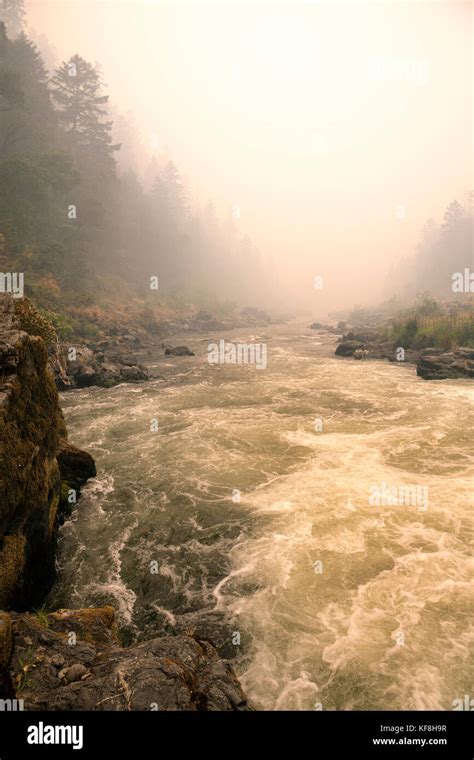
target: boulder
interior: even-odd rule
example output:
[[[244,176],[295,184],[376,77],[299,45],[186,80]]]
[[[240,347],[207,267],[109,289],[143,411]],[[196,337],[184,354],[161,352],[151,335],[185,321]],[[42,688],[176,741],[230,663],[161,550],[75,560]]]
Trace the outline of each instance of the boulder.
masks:
[[[94,351],[91,347],[82,346],[77,349],[77,355],[75,360],[68,363],[67,368],[70,387],[82,388],[96,386],[108,388],[123,382],[141,382],[149,379],[148,369],[137,363],[136,357],[129,353],[130,348],[125,348],[122,353],[117,340],[104,340],[94,346]],[[61,390],[66,390],[66,385],[56,376],[56,383]]]
[[[79,491],[86,481],[91,478],[96,476],[96,467],[93,457],[88,453],[76,447],[64,440],[60,440],[57,456],[62,483],[66,482],[69,487]]]
[[[417,375],[427,380],[435,380],[465,378],[474,378],[474,349],[466,348],[460,348],[453,351],[447,351],[430,355],[426,355],[424,351],[417,364]]]
[[[175,346],[177,347],[170,346],[165,347],[165,355],[180,356],[194,356],[195,354],[186,346]]]
[[[95,609],[63,610],[40,617],[30,613],[12,615],[13,647],[9,668],[12,682],[19,688],[27,710],[74,710],[117,711],[153,710],[166,711],[186,710],[193,711],[248,710],[249,706],[231,666],[220,658],[212,643],[194,636],[179,635],[156,638],[123,649],[116,637],[114,611],[109,607]],[[75,645],[69,645],[67,636],[72,630],[76,635]],[[60,671],[57,667],[57,661],[63,663]]]
[[[337,347],[335,353],[338,356],[352,356],[356,350],[363,348],[363,343],[355,340],[348,340],[340,343]]]
[[[124,366],[120,371],[120,375],[123,381],[128,382],[141,382],[148,379],[148,373],[146,369],[140,365],[136,365],[134,366]]]

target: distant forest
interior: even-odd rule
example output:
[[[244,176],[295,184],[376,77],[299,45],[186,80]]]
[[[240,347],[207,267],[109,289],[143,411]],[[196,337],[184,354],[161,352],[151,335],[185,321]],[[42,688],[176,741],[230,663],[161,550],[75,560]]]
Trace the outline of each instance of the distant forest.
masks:
[[[103,79],[98,67],[76,54],[50,71],[39,49],[25,34],[25,17],[22,0],[5,0],[0,15],[0,271],[25,272],[25,291],[41,308],[78,320],[104,316],[126,303],[144,307],[144,319],[151,310],[185,308],[191,304],[204,308],[232,309],[242,292],[253,305],[261,301],[268,284],[255,245],[238,230],[239,209],[234,209],[223,222],[219,220],[211,202],[203,209],[194,208],[177,167],[171,160],[153,157],[141,178],[127,159],[133,154],[134,124],[112,109]],[[159,278],[159,293],[149,291],[151,277]],[[125,134],[127,143],[122,148],[115,134]],[[42,38],[48,53],[48,41]]]
[[[466,268],[474,273],[473,223],[474,193],[470,193],[464,206],[456,200],[450,203],[440,224],[431,219],[424,225],[414,256],[404,256],[388,276],[387,291],[399,295],[404,301],[412,299],[419,292],[428,292],[441,299],[453,299],[453,273],[463,273]]]
[[[25,293],[57,320],[65,313],[80,333],[94,320],[124,314],[124,308],[143,313],[144,320],[191,308],[231,311],[236,306],[267,305],[277,293],[276,273],[267,270],[250,238],[239,231],[238,209],[220,221],[211,202],[199,209],[190,197],[178,168],[169,157],[153,156],[145,167],[135,160],[141,138],[130,116],[121,115],[109,101],[100,68],[76,54],[57,66],[50,44],[43,34],[40,39],[41,50],[25,33],[26,23],[23,0],[2,0],[0,16],[0,270],[25,273]],[[473,265],[473,194],[463,206],[456,200],[450,204],[441,223],[426,222],[416,253],[408,252],[390,272],[384,296],[397,296],[404,304],[421,292],[429,292],[438,298],[451,299],[452,274]],[[158,293],[150,290],[150,277],[160,278]]]

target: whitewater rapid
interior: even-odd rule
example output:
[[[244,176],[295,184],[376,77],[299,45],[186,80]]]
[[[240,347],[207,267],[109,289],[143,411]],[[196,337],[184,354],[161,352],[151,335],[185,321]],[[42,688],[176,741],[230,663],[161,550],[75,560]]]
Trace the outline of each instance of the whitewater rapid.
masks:
[[[208,365],[205,346],[216,336],[195,336],[184,341],[195,351],[196,357],[155,358],[164,378],[143,384],[67,392],[62,399],[71,440],[93,453],[99,476],[87,486],[73,517],[61,529],[58,580],[48,603],[53,606],[77,606],[110,603],[117,608],[125,641],[185,630],[209,637],[232,662],[253,705],[258,709],[452,709],[452,701],[474,693],[473,514],[472,385],[466,380],[427,382],[417,378],[414,367],[334,358],[330,336],[321,338],[300,325],[282,325],[250,335],[240,330],[224,336],[230,340],[256,340],[267,343],[268,366],[260,372],[252,365]],[[396,488],[417,486],[428,490],[427,508],[414,504],[370,504],[369,493],[383,484]],[[157,433],[149,428],[153,418],[159,422]]]

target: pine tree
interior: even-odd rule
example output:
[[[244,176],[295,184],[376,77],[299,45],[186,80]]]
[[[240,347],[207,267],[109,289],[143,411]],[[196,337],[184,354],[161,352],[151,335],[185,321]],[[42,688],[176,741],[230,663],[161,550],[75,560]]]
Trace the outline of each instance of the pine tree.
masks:
[[[187,215],[189,210],[185,192],[179,171],[173,162],[169,161],[164,168],[163,179],[166,190],[167,200],[169,212],[173,215],[175,221],[182,221]]]
[[[449,204],[444,215],[443,228],[446,230],[455,227],[460,220],[464,217],[464,210],[460,203],[456,200],[455,200]]]
[[[69,61],[63,63],[56,71],[51,81],[52,96],[59,109],[59,119],[65,130],[71,149],[76,153],[83,151],[95,154],[96,158],[111,162],[113,153],[121,146],[113,144],[111,134],[112,122],[104,119],[107,115],[106,105],[108,101],[108,96],[102,94],[103,87],[100,75],[94,67],[78,55],[74,55]]]
[[[47,73],[41,56],[35,45],[22,33],[13,41],[6,37],[4,24],[0,22],[0,109],[2,116],[0,127],[0,157],[4,157],[15,152],[44,150],[50,148],[53,143],[57,123],[49,93]]]
[[[24,6],[24,0],[0,0],[0,20],[5,23],[8,35],[12,38],[16,37],[22,33],[26,26],[26,12]]]

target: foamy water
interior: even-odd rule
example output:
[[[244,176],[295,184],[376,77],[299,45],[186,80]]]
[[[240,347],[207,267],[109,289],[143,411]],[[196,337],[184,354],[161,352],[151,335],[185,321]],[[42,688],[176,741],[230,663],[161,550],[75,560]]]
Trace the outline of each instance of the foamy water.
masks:
[[[87,486],[75,515],[61,530],[60,574],[50,603],[65,606],[111,603],[117,608],[126,640],[191,629],[214,640],[223,655],[232,659],[250,700],[261,709],[452,709],[452,701],[473,692],[473,517],[472,388],[468,381],[425,382],[417,378],[413,367],[323,357],[318,349],[321,338],[293,326],[268,329],[254,338],[268,345],[268,368],[262,372],[251,366],[209,366],[206,361],[207,336],[186,340],[198,356],[174,360],[180,368],[179,378],[140,385],[70,392],[62,398],[72,441],[89,449],[98,461],[98,477]],[[383,484],[396,489],[416,487],[428,495],[427,503],[370,504],[370,492]],[[158,433],[149,431],[152,418],[159,420]],[[224,337],[247,340],[242,331]]]

